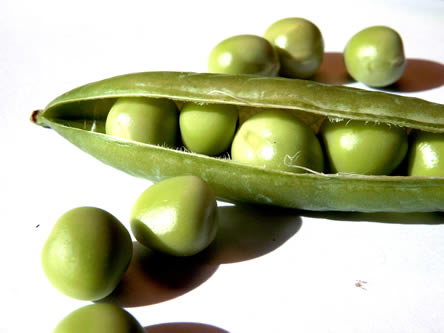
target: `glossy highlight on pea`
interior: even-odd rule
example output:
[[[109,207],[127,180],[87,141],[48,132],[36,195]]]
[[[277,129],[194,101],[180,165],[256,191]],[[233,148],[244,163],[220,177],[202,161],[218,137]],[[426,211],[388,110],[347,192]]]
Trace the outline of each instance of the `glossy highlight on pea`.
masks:
[[[309,210],[379,212],[384,211],[409,212],[442,211],[444,206],[444,177],[422,177],[346,174],[319,172],[309,169],[303,174],[250,165],[224,157],[220,158],[185,151],[179,147],[175,149],[149,144],[132,143],[104,133],[101,126],[115,100],[122,97],[141,96],[148,98],[166,98],[174,102],[181,109],[186,102],[205,104],[226,104],[236,106],[239,111],[239,121],[241,125],[256,113],[269,108],[290,113],[309,126],[317,133],[325,119],[338,118],[376,123],[384,123],[410,131],[414,129],[427,132],[444,133],[444,106],[421,99],[349,87],[320,84],[312,81],[252,75],[175,72],[150,72],[124,75],[88,84],[73,90],[55,99],[41,112],[34,114],[34,122],[53,129],[74,144],[101,161],[130,174],[157,182],[167,178],[188,175],[198,176],[213,188],[218,199],[233,202],[255,203]]]

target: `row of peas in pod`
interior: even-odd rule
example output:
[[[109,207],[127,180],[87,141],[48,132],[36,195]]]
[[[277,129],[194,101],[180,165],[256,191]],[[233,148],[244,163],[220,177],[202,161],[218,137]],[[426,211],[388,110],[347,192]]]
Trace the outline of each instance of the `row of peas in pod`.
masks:
[[[235,161],[270,168],[293,172],[349,173],[367,175],[389,175],[395,172],[412,176],[444,176],[444,135],[410,130],[385,124],[343,119],[326,119],[320,128],[312,128],[287,112],[276,110],[263,110],[240,124],[238,117],[238,111],[235,105],[185,103],[179,106],[170,100],[138,98],[123,98],[118,100],[110,110],[106,123],[106,133],[112,135],[151,144],[166,145],[170,147],[183,146],[192,152],[212,156],[226,153]],[[263,37],[252,35],[239,35],[228,38],[216,45],[209,55],[208,62],[209,72],[232,74],[250,74],[308,79],[319,69],[323,58],[324,44],[321,32],[315,24],[306,19],[293,17],[279,20],[267,28]],[[357,80],[374,87],[386,86],[397,81],[404,72],[406,63],[401,36],[394,30],[385,26],[373,26],[358,32],[348,42],[344,51],[344,61],[349,74]]]
[[[238,35],[230,37],[222,41],[213,48],[208,59],[208,72],[234,74],[256,74],[260,75],[307,79],[313,76],[321,66],[324,54],[324,40],[321,32],[315,24],[304,18],[292,17],[277,21],[267,28],[263,36],[253,35]],[[387,26],[373,26],[362,30],[352,36],[346,45],[343,53],[344,61],[348,74],[356,80],[372,87],[385,87],[399,80],[404,72],[406,65],[403,43],[399,33]]]
[[[72,298],[89,301],[100,301],[110,295],[117,287],[129,267],[133,254],[133,243],[129,232],[117,218],[105,210],[94,207],[79,207],[67,211],[58,219],[44,245],[41,255],[43,271],[52,285],[63,294]],[[215,238],[218,228],[218,209],[215,195],[211,187],[197,176],[182,176],[168,179],[151,186],[141,194],[134,204],[130,214],[131,231],[136,240],[142,245],[163,256],[192,256],[206,249]],[[105,332],[118,333],[137,333],[145,331],[135,318],[124,309],[111,303],[105,301],[88,305],[74,311],[59,322],[53,333]]]
[[[444,134],[419,131],[410,131],[398,126],[354,120],[334,119],[325,119],[316,134],[314,129],[290,112],[276,109],[261,109],[252,116],[240,123],[237,106],[225,104],[199,104],[189,102],[179,106],[172,100],[137,97],[118,99],[110,109],[106,122],[106,134],[144,143],[176,147],[183,146],[191,152],[211,156],[229,156],[234,161],[242,163],[296,173],[309,172],[338,173],[348,173],[364,175],[390,175],[394,173],[412,176],[444,176]]]

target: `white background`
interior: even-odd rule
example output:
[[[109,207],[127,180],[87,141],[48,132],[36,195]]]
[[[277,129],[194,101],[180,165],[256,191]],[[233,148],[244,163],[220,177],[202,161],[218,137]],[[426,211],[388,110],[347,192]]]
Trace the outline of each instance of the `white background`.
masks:
[[[35,126],[28,121],[31,111],[43,107],[59,94],[85,83],[124,73],[157,70],[206,71],[206,58],[214,45],[232,35],[248,33],[261,35],[270,24],[279,19],[290,16],[304,17],[316,23],[323,33],[329,64],[323,67],[320,80],[339,84],[344,77],[339,54],[354,33],[370,25],[383,24],[391,26],[402,35],[410,64],[399,86],[400,93],[444,103],[443,71],[444,53],[444,0],[413,1],[227,1],[49,1],[6,0],[0,3],[0,211],[1,307],[0,332],[50,332],[60,319],[75,309],[88,303],[71,299],[57,292],[44,277],[40,264],[41,248],[55,221],[65,210],[84,205],[101,207],[116,215],[127,227],[129,212],[135,199],[150,184],[104,165],[79,150],[52,131]],[[113,298],[125,306],[149,332],[178,332],[180,328],[199,333],[288,332],[444,332],[444,214],[334,214],[224,207],[221,211],[222,231],[210,254],[187,263],[156,263],[147,258],[145,271],[133,266],[120,293]]]

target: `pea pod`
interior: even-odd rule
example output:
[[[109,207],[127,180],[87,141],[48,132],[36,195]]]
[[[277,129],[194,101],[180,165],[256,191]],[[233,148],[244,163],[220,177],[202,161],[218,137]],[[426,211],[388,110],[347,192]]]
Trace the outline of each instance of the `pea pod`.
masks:
[[[125,96],[163,97],[173,100],[179,105],[188,101],[199,103],[222,103],[238,105],[240,121],[261,108],[278,108],[292,112],[311,126],[316,131],[325,117],[332,117],[380,122],[432,132],[444,132],[444,105],[429,102],[421,99],[341,86],[334,86],[303,80],[242,75],[175,72],[150,72],[124,75],[88,84],[68,92],[55,99],[42,111],[33,114],[33,121],[43,126],[52,128],[81,149],[105,163],[138,177],[142,177],[156,182],[169,177],[184,175],[197,175],[211,185],[219,199],[231,202],[243,202],[264,204],[308,210],[356,211],[367,212],[386,211],[407,212],[444,211],[444,177],[370,176],[343,174],[324,174],[313,172],[298,174],[241,164],[225,158],[216,158],[163,147],[129,141],[104,134],[104,124],[108,111],[116,99]]]

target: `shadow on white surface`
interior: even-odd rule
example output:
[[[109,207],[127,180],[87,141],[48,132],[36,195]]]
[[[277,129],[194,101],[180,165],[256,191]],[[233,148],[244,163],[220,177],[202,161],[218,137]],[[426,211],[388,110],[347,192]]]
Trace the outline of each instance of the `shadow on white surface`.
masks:
[[[224,206],[219,208],[220,222],[218,233],[213,243],[204,251],[194,256],[188,257],[175,257],[155,252],[134,241],[133,246],[134,250],[132,260],[128,270],[113,293],[101,301],[114,303],[124,307],[138,307],[158,303],[172,299],[182,295],[201,285],[213,275],[221,264],[238,262],[248,260],[262,256],[276,249],[283,244],[297,232],[301,226],[301,219],[295,215],[295,211],[268,207],[232,206]]]
[[[444,224],[444,213],[437,212],[433,213],[396,213],[392,212],[370,213],[346,212],[307,212],[300,213],[304,216],[338,221],[361,222],[370,222],[394,224],[417,225],[437,225]]]
[[[444,65],[437,62],[424,59],[418,59],[412,58],[407,60],[406,70],[400,80],[385,90],[395,92],[418,92],[441,87],[444,83]]]
[[[385,88],[380,89],[386,91],[396,93],[406,93],[419,92],[441,87],[444,83],[444,65],[438,62],[425,59],[409,58],[407,61],[406,69],[399,81]],[[348,75],[341,52],[325,52],[322,64],[318,71],[311,79],[322,83],[339,85],[348,84],[355,82],[353,78]]]
[[[145,333],[228,333],[228,331],[222,329],[214,326],[200,323],[184,322],[179,322],[177,323],[170,323],[160,324],[144,327]]]
[[[223,207],[219,208],[220,218],[220,223],[218,233],[213,243],[201,255],[207,257],[207,261],[216,264],[222,264],[239,262],[256,258],[271,252],[278,248],[300,230],[302,222],[296,211],[287,209],[272,207],[260,206],[236,205]]]
[[[344,62],[342,52],[325,52],[324,55],[323,60],[319,69],[314,75],[311,79],[319,82],[328,84],[341,85],[351,83],[355,81],[348,75]]]

